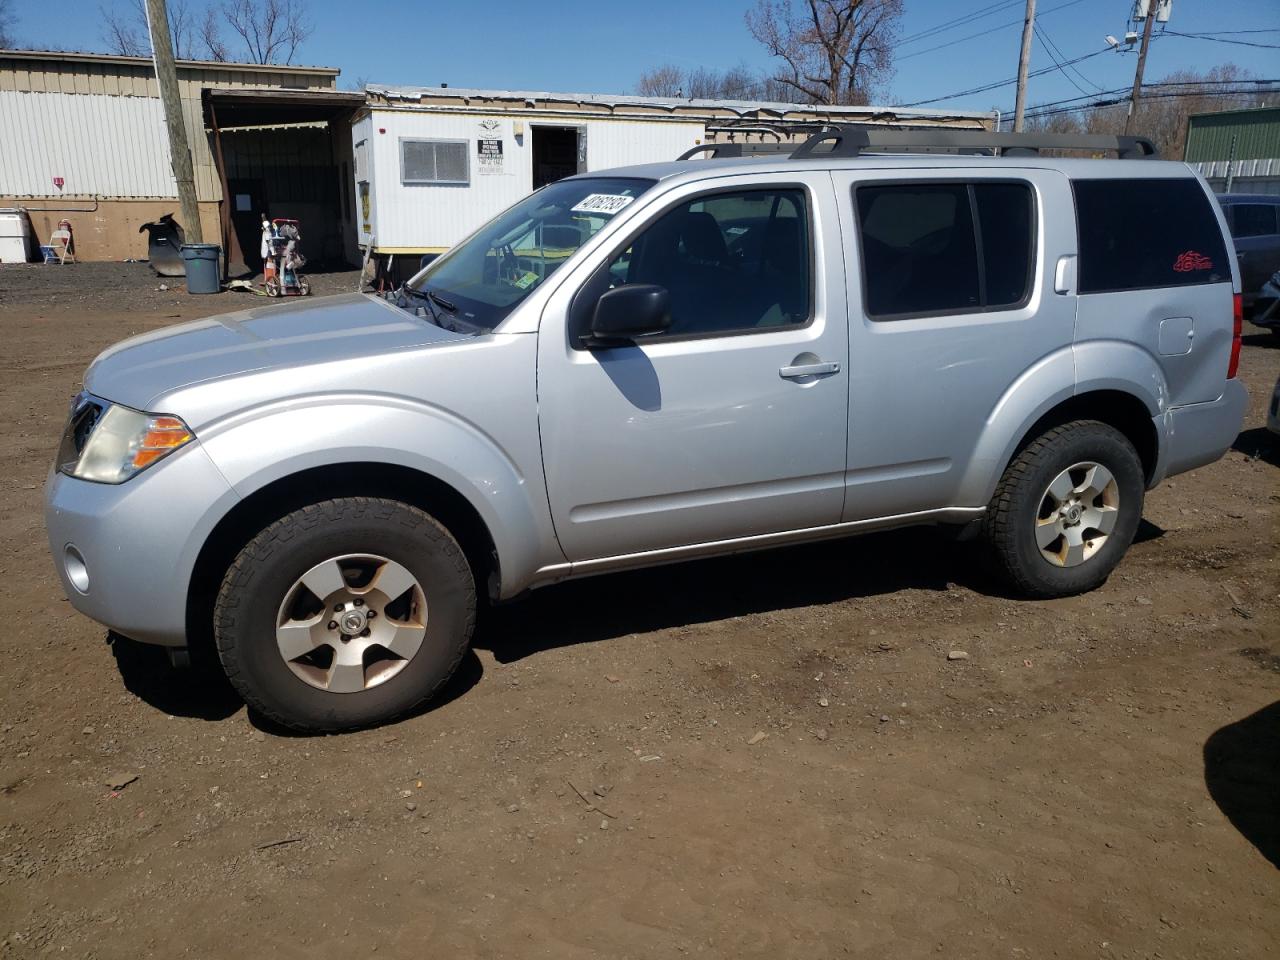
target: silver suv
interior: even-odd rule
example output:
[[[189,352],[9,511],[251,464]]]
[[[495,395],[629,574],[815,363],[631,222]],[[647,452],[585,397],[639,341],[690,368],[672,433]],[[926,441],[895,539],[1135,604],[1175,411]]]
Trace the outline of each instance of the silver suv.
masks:
[[[388,297],[354,294],[238,312],[137,337],[104,352],[88,370],[47,486],[47,527],[55,563],[74,606],[121,635],[178,649],[209,642],[246,702],[297,730],[330,731],[383,721],[414,707],[445,684],[469,646],[479,595],[498,602],[567,578],[915,524],[953,524],[983,535],[998,567],[1022,594],[1054,598],[1102,584],[1133,539],[1146,491],[1166,477],[1218,459],[1237,435],[1247,398],[1236,376],[1240,327],[1239,279],[1222,216],[1204,183],[1185,164],[1127,157],[1152,153],[1144,140],[1107,139],[1121,159],[1053,159],[1038,149],[1103,143],[1001,134],[901,133],[849,128],[825,131],[787,156],[700,158],[593,173],[555,182],[514,205]]]

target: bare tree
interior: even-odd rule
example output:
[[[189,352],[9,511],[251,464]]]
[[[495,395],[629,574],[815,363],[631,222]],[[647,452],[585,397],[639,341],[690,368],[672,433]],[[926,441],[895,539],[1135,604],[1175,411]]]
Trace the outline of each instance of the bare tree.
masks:
[[[642,95],[669,98],[737,100],[784,100],[788,97],[771,78],[764,77],[744,65],[722,70],[704,67],[684,69],[671,65],[663,65],[644,72],[637,83],[637,92]]]
[[[102,35],[110,53],[128,56],[151,56],[151,47],[144,0],[118,0],[110,7],[98,7],[103,24]],[[195,43],[196,33],[187,0],[168,0],[168,11],[174,56],[178,59],[193,59],[197,54]]]
[[[11,0],[0,0],[0,48],[10,48],[16,45],[17,41],[13,31],[13,27],[16,21],[16,17],[12,11],[12,5]]]
[[[1193,114],[1245,108],[1265,105],[1266,95],[1254,92],[1227,93],[1254,78],[1253,74],[1233,63],[1225,63],[1201,72],[1190,70],[1176,71],[1144,87],[1143,99],[1136,132],[1152,139],[1162,156],[1177,160],[1183,157],[1188,117]],[[1062,112],[1049,111],[1028,123],[1028,128],[1047,132],[1119,134],[1124,130],[1128,106],[1127,97],[1121,102]]]
[[[819,104],[864,104],[892,72],[892,47],[902,9],[902,0],[757,0],[757,6],[744,17],[749,31],[781,64],[773,79],[793,91],[792,97]]]
[[[684,72],[678,67],[668,64],[649,69],[642,73],[636,87],[637,93],[643,96],[670,98],[687,96],[684,89]]]
[[[232,57],[221,33],[221,24],[218,11],[214,7],[210,6],[205,9],[204,16],[198,27],[198,32],[207,55],[210,60],[221,62],[229,61]]]
[[[305,0],[223,0],[222,11],[230,30],[242,42],[248,61],[261,64],[278,63],[290,64],[298,49],[311,35],[314,29],[307,12]],[[215,41],[221,46],[220,33],[201,28],[211,52],[215,50]],[[221,48],[225,54],[226,48],[223,44]],[[207,16],[206,25],[211,22]]]

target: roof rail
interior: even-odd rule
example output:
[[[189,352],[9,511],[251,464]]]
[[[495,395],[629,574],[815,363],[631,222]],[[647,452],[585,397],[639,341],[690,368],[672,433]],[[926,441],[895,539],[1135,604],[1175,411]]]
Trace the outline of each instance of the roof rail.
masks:
[[[885,149],[906,152],[935,152],[981,154],[1000,156],[1037,156],[1042,149],[1113,151],[1122,159],[1146,159],[1159,157],[1156,148],[1150,139],[1134,136],[1015,133],[945,128],[909,129],[892,126],[861,124],[834,125],[810,137],[789,155],[793,159],[812,157],[856,157],[869,150]],[[828,142],[830,149],[817,149]]]
[[[752,143],[733,142],[729,143],[706,143],[690,148],[679,155],[675,160],[680,161],[690,159],[704,153],[709,154],[710,158],[739,158],[744,156],[790,154],[795,150],[795,144],[788,142],[766,143]]]

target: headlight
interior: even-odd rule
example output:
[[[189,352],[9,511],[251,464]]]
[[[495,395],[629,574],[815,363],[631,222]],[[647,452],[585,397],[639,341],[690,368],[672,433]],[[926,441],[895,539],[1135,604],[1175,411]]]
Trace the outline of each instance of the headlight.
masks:
[[[90,481],[114,484],[121,483],[192,440],[194,436],[182,420],[174,416],[148,414],[83,395],[76,400],[63,437],[58,459],[59,470],[69,475]]]

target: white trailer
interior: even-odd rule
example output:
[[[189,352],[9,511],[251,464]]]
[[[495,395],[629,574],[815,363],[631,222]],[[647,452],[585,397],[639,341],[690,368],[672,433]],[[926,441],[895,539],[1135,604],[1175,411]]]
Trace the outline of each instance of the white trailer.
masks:
[[[422,255],[442,253],[484,222],[539,187],[571,174],[639,163],[671,160],[690,148],[707,142],[803,136],[786,130],[821,122],[905,122],[990,129],[993,115],[866,106],[842,107],[579,94],[369,85],[365,104],[352,118],[356,217],[359,245],[372,256],[416,263]]]

